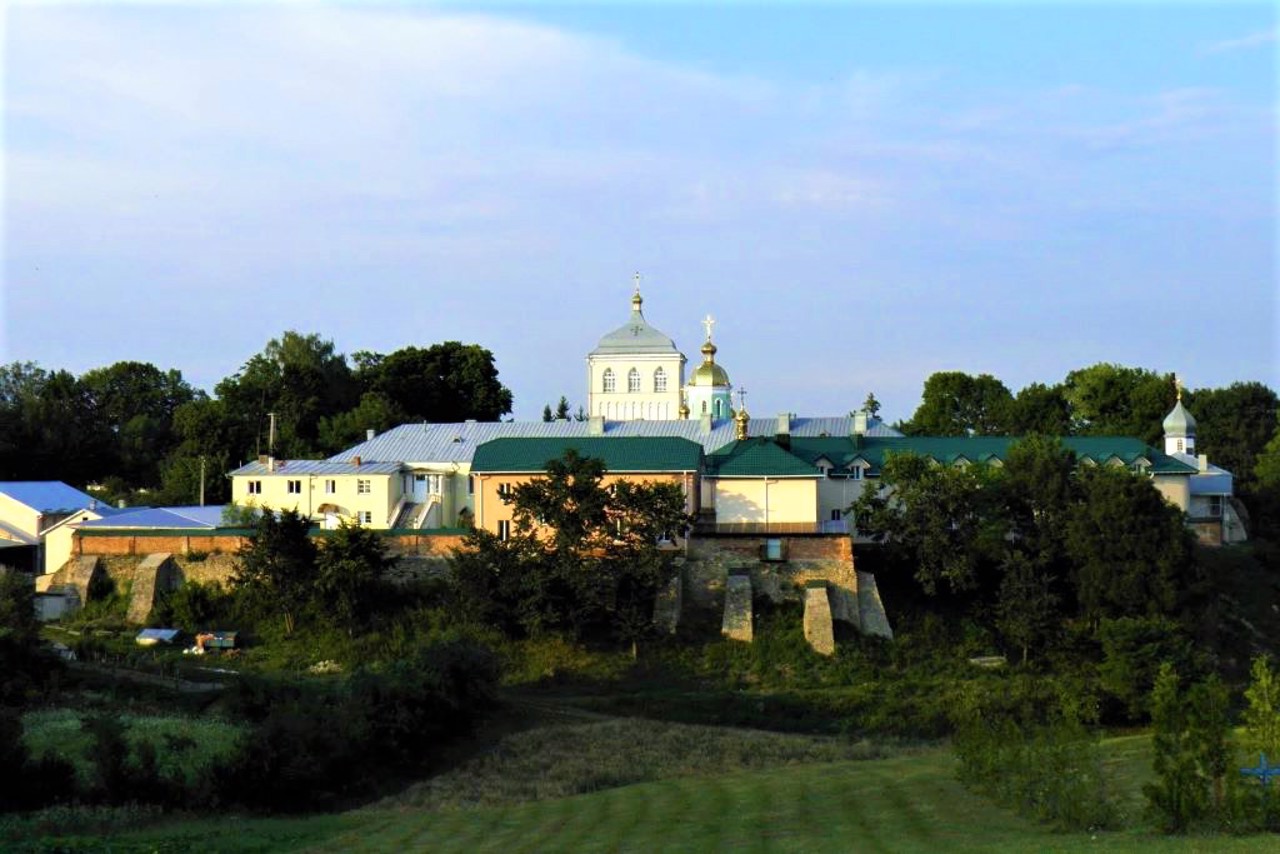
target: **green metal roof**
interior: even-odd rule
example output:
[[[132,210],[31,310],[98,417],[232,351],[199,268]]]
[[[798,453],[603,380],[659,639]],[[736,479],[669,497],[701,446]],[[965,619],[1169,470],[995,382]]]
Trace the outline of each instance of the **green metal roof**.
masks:
[[[821,473],[812,463],[785,449],[770,438],[752,438],[733,442],[720,448],[707,458],[707,475],[714,477],[817,477]]]
[[[567,450],[574,449],[581,455],[602,460],[609,472],[668,472],[699,471],[702,461],[702,447],[699,443],[676,437],[548,437],[544,438],[500,438],[478,445],[470,468],[472,472],[528,473],[545,471],[548,462],[563,457]]]
[[[1006,460],[1010,446],[1020,441],[1020,437],[863,437],[859,447],[850,454],[850,458],[859,456],[871,465],[871,474],[878,474],[887,456],[893,453],[910,453],[931,458],[942,464],[954,464],[962,459],[977,463]],[[1063,446],[1074,453],[1079,461],[1090,460],[1098,464],[1105,464],[1114,458],[1128,466],[1143,458],[1150,464],[1149,472],[1163,474],[1193,474],[1196,469],[1134,438],[1122,437],[1061,437]]]

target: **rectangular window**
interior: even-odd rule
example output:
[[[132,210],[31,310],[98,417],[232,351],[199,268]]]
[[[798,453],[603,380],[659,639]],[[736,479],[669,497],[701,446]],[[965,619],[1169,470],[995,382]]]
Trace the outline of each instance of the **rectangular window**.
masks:
[[[509,540],[510,534],[510,520],[498,520],[498,538],[503,541]]]
[[[287,480],[287,492],[290,494],[301,494],[302,490],[302,480]]]
[[[1219,495],[1209,496],[1209,515],[1213,517],[1218,517],[1222,516],[1223,508],[1223,498]]]
[[[497,493],[499,496],[505,498],[511,496],[511,485],[508,483],[503,483],[498,485]]]
[[[838,509],[833,509],[831,512],[831,521],[840,521],[843,517],[843,512]]]
[[[369,494],[371,491],[371,481],[366,479],[357,479],[357,494]]]
[[[373,520],[371,511],[358,511],[358,521],[362,524],[367,525],[371,525]]]
[[[763,560],[768,561],[783,561],[784,555],[782,540],[778,539],[767,539],[764,544],[763,549]]]
[[[851,479],[856,480],[861,480],[863,476],[863,470],[861,466],[855,466],[851,471]]]
[[[336,493],[336,480],[332,479],[327,479],[325,482],[324,492],[331,495]]]
[[[250,494],[261,494],[262,490],[262,484],[260,480],[254,480],[247,483],[247,492]]]

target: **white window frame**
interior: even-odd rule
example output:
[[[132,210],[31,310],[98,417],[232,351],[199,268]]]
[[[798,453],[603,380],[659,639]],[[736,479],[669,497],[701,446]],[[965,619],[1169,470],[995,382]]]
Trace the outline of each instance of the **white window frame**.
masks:
[[[603,393],[616,393],[616,378],[614,373],[611,368],[606,368],[602,375],[602,389]]]
[[[367,479],[357,479],[357,494],[364,495],[371,494],[371,480]]]
[[[325,479],[324,493],[331,495],[337,492],[335,479]]]
[[[497,535],[499,540],[506,541],[510,539],[510,531],[511,521],[504,519],[497,522]]]
[[[293,494],[298,495],[302,494],[302,480],[298,479],[291,479],[286,481],[286,490],[288,494]]]
[[[627,389],[628,393],[639,393],[641,390],[641,379],[638,369],[633,367],[628,373],[627,380]]]
[[[262,493],[262,480],[252,480],[247,482],[247,493],[253,495],[257,495]]]
[[[654,393],[665,393],[667,390],[667,378],[666,373],[662,367],[657,367],[654,372]]]
[[[358,522],[363,525],[371,525],[373,520],[372,517],[372,511],[363,510],[365,511],[358,511],[357,516]]]

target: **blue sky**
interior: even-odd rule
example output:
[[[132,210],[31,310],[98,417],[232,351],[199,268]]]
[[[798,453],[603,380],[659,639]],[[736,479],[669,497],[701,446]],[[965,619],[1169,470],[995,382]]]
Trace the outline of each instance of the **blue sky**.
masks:
[[[346,353],[463,339],[491,348],[523,418],[562,395],[584,402],[585,353],[625,319],[633,271],[643,273],[647,317],[696,361],[703,315],[715,314],[720,358],[756,413],[844,414],[873,390],[891,419],[910,417],[925,379],[938,369],[994,373],[1015,390],[1103,360],[1181,373],[1193,388],[1256,379],[1279,388],[1276,214],[1276,7],[1272,4],[539,4],[360,5],[17,4],[4,13],[4,281],[0,357],[81,371],[127,358],[151,361],[209,389],[285,329],[322,333]]]

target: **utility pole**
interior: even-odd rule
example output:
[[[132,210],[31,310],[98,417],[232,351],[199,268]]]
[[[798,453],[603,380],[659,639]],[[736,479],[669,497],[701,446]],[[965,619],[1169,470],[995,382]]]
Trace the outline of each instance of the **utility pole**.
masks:
[[[276,416],[274,412],[268,413],[269,419],[269,431],[268,454],[269,457],[274,457],[275,420]]]
[[[205,483],[206,459],[204,455],[201,455],[200,460],[199,502],[199,506],[203,507],[205,504]]]

